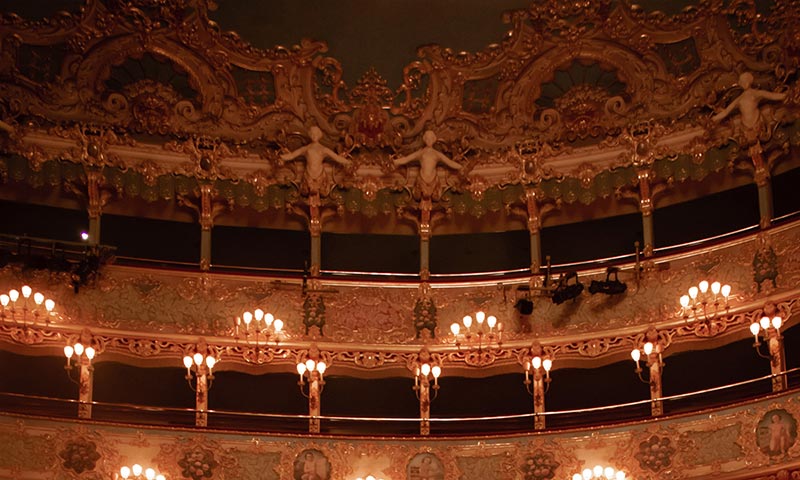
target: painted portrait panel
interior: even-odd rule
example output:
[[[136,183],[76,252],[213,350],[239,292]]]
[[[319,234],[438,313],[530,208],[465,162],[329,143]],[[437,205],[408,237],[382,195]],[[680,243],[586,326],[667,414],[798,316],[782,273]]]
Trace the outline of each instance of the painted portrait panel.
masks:
[[[789,448],[793,446],[797,438],[797,422],[795,418],[784,409],[775,409],[767,412],[758,423],[756,434],[757,438],[757,445],[762,452],[770,456],[782,456],[787,455]]]
[[[407,480],[444,480],[444,468],[440,459],[435,455],[428,453],[420,453],[413,457],[409,463],[407,469]]]
[[[294,480],[330,480],[330,463],[326,456],[319,450],[313,449],[307,449],[298,454],[294,462],[293,471],[293,476]]]

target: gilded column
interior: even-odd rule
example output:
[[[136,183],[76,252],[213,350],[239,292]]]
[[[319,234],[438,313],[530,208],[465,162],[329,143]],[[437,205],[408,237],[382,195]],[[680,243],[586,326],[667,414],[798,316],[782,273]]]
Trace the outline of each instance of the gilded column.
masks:
[[[431,220],[432,202],[430,198],[424,198],[420,201],[421,215],[419,226],[420,242],[420,276],[423,281],[427,280],[430,276],[429,257],[431,232],[432,234]]]
[[[648,364],[650,376],[649,381],[649,386],[651,398],[651,412],[652,416],[659,416],[663,415],[662,388],[662,369],[663,365],[660,359],[660,355],[653,353],[648,360]]]
[[[754,168],[754,180],[757,186],[760,216],[760,227],[763,229],[768,228],[771,224],[772,219],[774,215],[773,210],[773,198],[771,184],[771,179],[769,170],[763,159],[761,144],[757,142],[748,149]]]
[[[211,238],[214,216],[214,208],[212,200],[212,184],[203,182],[200,186],[200,214],[201,236],[200,269],[204,271],[209,271],[211,264]]]
[[[772,379],[772,388],[773,392],[784,391],[787,387],[787,377],[782,373],[786,371],[786,361],[782,335],[776,328],[769,328],[767,335],[767,340],[770,362],[771,373],[774,375]]]
[[[308,397],[309,401],[309,433],[320,433],[321,400],[320,375],[318,371],[311,371],[309,378],[309,393]]]
[[[89,358],[82,354],[79,361],[80,363],[79,393],[78,417],[82,419],[90,419],[92,415],[93,378],[93,367]]]
[[[541,265],[541,240],[540,236],[541,224],[541,214],[537,199],[537,195],[535,189],[526,189],[525,193],[528,217],[527,226],[529,231],[530,239],[531,273],[535,274],[539,273]]]
[[[311,245],[310,246],[310,270],[312,276],[318,276],[321,269],[321,226],[320,197],[319,193],[312,193],[309,197],[309,225]]]
[[[653,209],[652,194],[650,186],[651,174],[650,169],[645,168],[639,170],[637,175],[639,182],[639,206],[642,216],[643,231],[644,251],[644,256],[648,257],[653,256],[654,244]]]
[[[544,415],[545,409],[545,378],[540,369],[534,369],[532,382],[533,386],[534,422],[534,430],[542,430],[546,428],[546,419]]]
[[[198,366],[196,378],[196,426],[206,427],[208,423],[208,371],[204,363]]]
[[[430,435],[430,383],[428,377],[423,375],[418,377],[419,378],[418,385],[419,400],[420,406],[420,435]]]

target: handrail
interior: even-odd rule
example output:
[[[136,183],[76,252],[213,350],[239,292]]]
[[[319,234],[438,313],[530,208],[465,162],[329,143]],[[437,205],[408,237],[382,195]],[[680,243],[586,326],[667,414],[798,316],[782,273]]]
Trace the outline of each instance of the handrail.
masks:
[[[755,224],[726,233],[679,244],[654,248],[654,259],[674,252],[701,247],[705,247],[749,233],[759,231],[759,225]],[[500,278],[507,279],[531,275],[529,267],[522,268],[480,272],[440,273],[431,273],[429,277],[433,280],[493,279]],[[584,270],[635,261],[636,252],[582,261],[552,264],[551,269],[556,271],[575,270]],[[419,273],[397,272],[372,272],[330,269],[323,269],[319,272],[324,276],[359,278],[387,278],[391,277],[413,280],[419,279]],[[301,269],[226,265],[212,264],[212,271],[221,272],[228,271],[259,274],[270,273],[300,277],[307,272]],[[116,261],[123,263],[150,265],[156,264],[169,266],[199,268],[199,262],[183,262],[168,260],[150,259],[125,256],[115,256]],[[800,210],[774,218],[772,222],[772,226],[796,219],[800,219]]]
[[[539,417],[553,417],[604,412],[648,405],[655,401],[668,402],[703,396],[711,393],[724,391],[800,372],[800,367],[720,386],[679,394],[618,404],[584,408],[533,413],[468,417],[430,417],[430,423],[483,422],[506,420],[521,420]],[[325,415],[314,416],[303,414],[280,414],[256,412],[241,412],[209,409],[202,412],[212,415],[222,415],[234,417],[279,419],[284,420],[299,420],[318,419],[322,421],[386,422],[403,423],[420,422],[419,417],[376,417]],[[146,412],[196,414],[197,410],[192,408],[160,407],[131,404],[93,401],[88,403],[77,400],[6,392],[0,392],[0,397],[5,397],[53,402],[68,404],[89,404],[100,407],[114,407]],[[690,413],[701,413],[704,409],[694,410]],[[615,425],[611,423],[606,425],[612,429]]]

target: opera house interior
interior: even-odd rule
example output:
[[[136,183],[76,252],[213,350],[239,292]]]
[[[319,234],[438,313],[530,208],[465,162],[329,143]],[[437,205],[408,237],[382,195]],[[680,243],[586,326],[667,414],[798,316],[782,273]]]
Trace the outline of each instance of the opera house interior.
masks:
[[[601,479],[800,479],[800,314],[794,312],[800,290],[800,2],[777,0],[497,0],[318,1],[314,0],[5,0],[0,10],[0,479],[582,480]]]

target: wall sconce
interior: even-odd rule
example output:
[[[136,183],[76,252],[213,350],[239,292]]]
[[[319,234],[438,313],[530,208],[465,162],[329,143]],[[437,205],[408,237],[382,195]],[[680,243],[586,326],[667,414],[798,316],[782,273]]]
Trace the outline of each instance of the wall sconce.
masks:
[[[327,369],[327,364],[323,361],[316,361],[310,358],[303,362],[298,362],[296,366],[297,371],[300,377],[298,383],[304,396],[309,397],[309,394],[304,387],[311,384],[315,379],[319,384],[319,391],[321,392],[324,386],[324,374]]]
[[[185,377],[191,389],[197,392],[197,386],[200,379],[204,377],[208,380],[207,388],[210,388],[214,378],[213,373],[213,369],[218,362],[218,359],[206,349],[199,348],[192,354],[188,354],[183,357],[183,364],[187,371]]]
[[[772,358],[770,354],[763,354],[760,348],[762,344],[760,337],[761,335],[766,343],[768,343],[771,337],[780,338],[780,329],[782,325],[782,317],[778,316],[770,317],[765,315],[761,317],[759,321],[754,321],[750,326],[750,331],[754,336],[754,342],[753,346],[756,350],[757,354],[763,358],[771,360]]]
[[[79,366],[85,360],[89,365],[96,355],[96,349],[91,346],[85,346],[79,342],[64,347],[64,351],[67,361],[65,368],[68,372],[75,366]],[[76,359],[74,366],[71,362],[73,355]]]
[[[546,386],[545,393],[548,391],[551,380],[549,373],[552,367],[552,361],[547,355],[543,358],[539,356],[535,356],[529,360],[526,360],[524,367],[525,367],[525,378],[524,382],[529,393],[533,395],[534,393],[532,386],[533,382],[532,378],[535,379],[539,376],[543,376],[543,380]]]
[[[625,472],[620,470],[616,470],[612,467],[603,467],[602,465],[598,465],[591,469],[587,468],[581,473],[577,473],[572,476],[572,480],[590,480],[594,479],[617,480],[625,480],[626,476]]]
[[[475,314],[474,323],[471,315],[464,316],[461,323],[455,323],[451,324],[450,329],[455,341],[456,346],[461,346],[461,338],[467,343],[473,342],[477,343],[478,348],[482,348],[484,335],[488,340],[487,345],[496,340],[499,346],[501,344],[502,324],[498,322],[496,317],[492,315],[487,316],[484,311],[479,311]]]
[[[627,289],[627,285],[624,283],[618,280],[618,274],[619,270],[618,267],[608,267],[606,273],[606,279],[603,281],[592,280],[589,287],[589,291],[591,294],[602,293],[608,295],[615,295],[624,293]],[[613,279],[611,278],[613,274]]]
[[[252,313],[249,311],[244,312],[241,317],[236,317],[235,322],[235,335],[238,337],[242,335],[247,342],[252,333],[257,347],[259,343],[259,336],[264,335],[264,342],[274,341],[277,343],[281,338],[283,331],[284,323],[281,319],[277,319],[270,313],[266,313],[260,309],[255,309]],[[243,323],[245,328],[241,328]]]
[[[553,291],[552,296],[552,300],[554,304],[558,305],[568,300],[574,300],[581,294],[584,288],[583,284],[579,282],[577,272],[573,271],[561,275],[557,286]],[[574,283],[568,283],[574,278]]]
[[[237,340],[241,338],[250,346],[252,337],[254,348],[249,348],[245,350],[243,356],[244,360],[250,363],[262,364],[271,360],[271,355],[262,351],[261,346],[262,341],[265,347],[270,342],[274,342],[276,346],[284,337],[284,322],[280,319],[275,318],[273,314],[269,313],[265,313],[262,309],[255,309],[253,312],[247,311],[243,313],[241,317],[237,316],[234,323],[234,335]]]
[[[414,389],[419,400],[420,396],[420,392],[423,385],[433,389],[434,393],[433,399],[435,399],[438,394],[439,387],[438,383],[438,379],[441,375],[443,369],[438,365],[425,362],[416,367],[415,372],[415,384]],[[433,381],[433,385],[429,384],[432,379]]]
[[[723,285],[716,281],[710,284],[705,279],[696,286],[689,287],[688,294],[680,297],[681,312],[684,319],[688,321],[692,319],[704,321],[710,321],[723,309],[727,312],[728,306],[728,299],[731,292],[731,287],[727,284]]]
[[[647,366],[656,361],[662,366],[664,365],[661,352],[662,348],[660,343],[653,344],[655,343],[648,341],[642,345],[641,349],[634,348],[631,352],[631,358],[635,361],[636,365],[635,371],[643,382],[648,383],[648,380],[645,380],[642,375],[642,369],[640,365],[640,361],[643,355]]]
[[[153,468],[148,468],[144,469],[140,464],[135,464],[131,467],[125,466],[121,467],[118,475],[115,475],[115,479],[120,479],[149,480],[166,480],[165,476],[156,472]]]
[[[34,292],[30,286],[24,284],[19,291],[15,289],[10,290],[7,294],[0,294],[0,317],[3,321],[7,318],[26,324],[32,315],[32,323],[35,324],[41,316],[48,324],[56,303],[50,299],[46,299],[42,293],[38,292]]]

